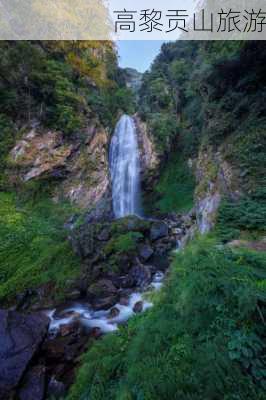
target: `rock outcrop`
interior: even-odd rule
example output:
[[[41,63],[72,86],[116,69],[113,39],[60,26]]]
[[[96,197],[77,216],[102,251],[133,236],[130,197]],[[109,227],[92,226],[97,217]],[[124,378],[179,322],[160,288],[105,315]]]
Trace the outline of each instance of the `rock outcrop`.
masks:
[[[241,187],[239,176],[239,172],[225,160],[222,149],[216,151],[211,147],[200,151],[196,163],[196,173],[197,185],[195,193],[195,203],[198,229],[202,233],[207,233],[214,227],[219,206],[223,196],[227,196],[233,200],[237,200],[242,194],[239,188]]]
[[[137,130],[139,147],[140,153],[141,175],[142,185],[144,190],[148,190],[153,187],[154,180],[158,178],[159,171],[160,159],[159,155],[156,150],[155,144],[153,140],[151,135],[149,134],[149,130],[147,124],[140,119],[136,114],[134,118]]]
[[[9,399],[20,383],[29,365],[33,358],[37,353],[47,333],[49,322],[49,318],[40,313],[36,313],[28,315],[21,314],[14,311],[0,310],[0,397],[1,400],[5,400]],[[41,376],[36,377],[36,374],[28,375],[27,382],[32,382],[38,379],[42,380]],[[22,400],[24,397],[26,389],[22,392]],[[42,397],[35,397],[36,400]],[[31,398],[27,396],[27,400]]]
[[[30,181],[42,181],[49,180],[49,184],[54,182],[53,189],[53,196],[56,201],[63,199],[67,199],[79,207],[90,210],[97,210],[96,215],[104,213],[107,207],[110,213],[110,187],[108,163],[108,133],[96,122],[91,122],[87,129],[74,138],[66,139],[61,132],[55,131],[48,131],[38,127],[33,128],[18,141],[10,153],[10,180],[15,183],[25,184]]]

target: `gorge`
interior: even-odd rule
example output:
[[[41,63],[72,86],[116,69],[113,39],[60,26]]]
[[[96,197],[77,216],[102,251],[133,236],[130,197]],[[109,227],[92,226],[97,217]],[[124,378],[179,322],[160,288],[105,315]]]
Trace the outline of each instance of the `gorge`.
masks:
[[[0,400],[7,400],[247,400],[265,400],[266,376],[265,347],[266,330],[265,271],[265,100],[265,71],[266,49],[263,42],[166,42],[148,71],[143,74],[119,67],[115,46],[110,42],[4,42],[0,44],[0,237]]]

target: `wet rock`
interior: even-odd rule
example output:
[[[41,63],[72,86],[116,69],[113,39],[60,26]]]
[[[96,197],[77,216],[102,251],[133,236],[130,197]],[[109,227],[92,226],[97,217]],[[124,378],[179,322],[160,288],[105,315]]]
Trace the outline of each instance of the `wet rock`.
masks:
[[[121,296],[119,302],[120,305],[127,306],[129,305],[129,300],[130,302],[129,296]]]
[[[95,327],[91,330],[90,334],[92,338],[97,339],[101,337],[102,336],[102,332],[100,328],[99,327]]]
[[[152,277],[151,269],[149,266],[145,266],[138,262],[130,271],[129,275],[130,279],[134,282],[134,286],[143,288],[147,286],[148,286],[151,281]]]
[[[96,283],[92,285],[88,288],[87,294],[88,298],[92,298],[93,299],[96,297],[107,297],[113,295],[117,293],[117,289],[114,285],[111,280],[105,279],[101,279]]]
[[[72,310],[70,311],[66,311],[63,305],[62,308],[55,311],[54,315],[52,316],[56,319],[61,319],[65,318],[76,319],[80,318],[81,314],[77,312]]]
[[[200,233],[204,234],[209,232],[214,226],[217,213],[221,200],[221,194],[218,192],[216,192],[212,194],[209,194],[205,197],[197,201],[197,222]]]
[[[76,289],[72,291],[68,293],[67,292],[66,299],[69,300],[73,300],[71,301],[79,300],[81,296],[81,294],[79,290],[77,289]]]
[[[136,302],[133,308],[133,311],[136,313],[141,313],[143,310],[143,303],[142,301],[138,301],[137,304]]]
[[[139,255],[143,262],[144,261],[148,261],[153,254],[154,252],[151,246],[147,245],[142,245],[139,250]]]
[[[120,313],[120,311],[117,307],[113,307],[110,311],[108,315],[108,318],[111,319],[116,318]]]
[[[154,223],[153,222],[150,233],[150,239],[153,241],[157,240],[164,237],[167,237],[169,232],[168,229],[168,225],[163,221],[158,221]]]
[[[48,364],[51,363],[54,365],[54,363],[63,365],[68,362],[74,362],[75,358],[79,356],[83,350],[89,338],[84,334],[79,335],[70,335],[63,337],[59,337],[52,339],[47,339],[42,347],[42,351],[46,359]],[[65,369],[69,366],[65,365]]]
[[[48,396],[52,397],[56,399],[59,399],[65,396],[66,392],[66,387],[64,383],[59,381],[53,377],[52,377],[49,382],[48,386],[47,391]]]
[[[59,335],[63,337],[67,336],[72,334],[79,335],[81,334],[82,328],[78,321],[74,321],[69,323],[60,325],[59,330]]]
[[[47,333],[50,319],[41,313],[36,313],[28,315],[24,315],[14,311],[0,310],[0,387],[0,399],[7,399],[13,389],[17,386],[20,381],[30,362],[37,352]]]
[[[117,302],[117,295],[113,295],[111,296],[100,298],[95,298],[92,302],[93,309],[96,311],[105,310],[107,310],[114,306]]]
[[[41,365],[42,366],[36,366],[31,369],[27,372],[22,384],[22,386],[18,393],[18,399],[21,400],[43,400],[45,395],[45,367]]]

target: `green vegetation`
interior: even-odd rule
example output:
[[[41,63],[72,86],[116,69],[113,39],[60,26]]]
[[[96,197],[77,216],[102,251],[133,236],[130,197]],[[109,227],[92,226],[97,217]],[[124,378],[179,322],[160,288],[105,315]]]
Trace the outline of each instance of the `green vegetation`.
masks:
[[[45,125],[62,131],[68,135],[73,134],[85,128],[89,117],[96,113],[102,122],[110,126],[119,109],[130,108],[133,100],[119,71],[115,50],[111,42],[89,41],[47,42],[9,42],[3,41],[0,47],[0,80],[2,88],[0,101],[2,106],[1,112],[16,120],[29,121],[35,118]],[[107,112],[111,95],[112,105],[111,115]]]
[[[265,129],[265,101],[266,85],[264,67],[266,54],[264,45],[259,42],[183,42],[179,42],[164,44],[150,71],[144,75],[140,96],[140,112],[151,128],[159,151],[166,154],[176,145],[184,158],[196,156],[199,148],[210,145],[216,148],[221,146],[224,156],[235,166],[241,170],[244,188],[248,190],[260,185],[265,185],[264,172],[266,142]]]
[[[151,196],[146,199],[146,207],[148,213],[152,213],[158,210],[163,213],[172,212],[186,212],[193,208],[193,202],[195,183],[194,176],[185,161],[180,158],[180,155],[173,154],[167,162],[160,175],[159,180],[154,189]]]
[[[232,251],[225,247],[219,247],[214,239],[199,239],[188,247],[185,251],[177,255],[173,263],[171,273],[165,287],[157,298],[154,308],[141,316],[134,319],[116,335],[109,335],[94,345],[83,358],[83,364],[78,374],[77,379],[68,396],[68,400],[79,400],[83,399],[98,400],[106,399],[185,400],[227,399],[252,400],[264,399],[266,383],[265,345],[263,338],[266,332],[263,317],[265,309],[265,268],[266,254],[243,250]]]
[[[260,190],[252,194],[248,197],[241,198],[238,202],[228,200],[224,201],[219,210],[216,229],[222,240],[226,241],[239,238],[242,233],[249,234],[252,232],[255,237],[263,234],[266,230],[266,196],[265,190]]]
[[[85,41],[49,42],[17,41],[13,42],[3,41],[0,45],[0,84],[1,88],[0,99],[1,106],[0,125],[1,154],[0,163],[2,177],[5,158],[16,137],[20,136],[21,128],[25,128],[34,121],[46,127],[62,131],[67,138],[71,138],[87,129],[88,122],[92,119],[98,120],[106,127],[113,128],[119,112],[134,112],[135,106],[135,100],[132,91],[126,87],[125,77],[118,67],[115,49],[111,42]]]
[[[105,248],[105,253],[109,254],[112,253],[116,253],[121,254],[126,253],[133,253],[136,251],[137,247],[137,243],[139,239],[143,238],[143,235],[139,232],[128,232],[128,233],[120,235],[111,239],[107,244]]]
[[[12,301],[15,296],[27,289],[31,289],[38,288],[45,284],[50,284],[55,290],[49,295],[63,298],[65,290],[69,284],[70,280],[78,277],[80,273],[80,263],[77,257],[73,253],[65,231],[63,225],[67,218],[73,212],[73,208],[66,204],[57,205],[48,200],[44,199],[35,203],[23,203],[17,199],[14,195],[7,193],[0,193],[0,234],[1,238],[0,249],[0,302]]]

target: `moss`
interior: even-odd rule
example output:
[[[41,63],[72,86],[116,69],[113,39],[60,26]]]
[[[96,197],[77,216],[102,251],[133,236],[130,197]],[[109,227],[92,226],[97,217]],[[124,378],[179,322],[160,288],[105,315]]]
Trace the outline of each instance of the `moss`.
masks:
[[[12,301],[17,294],[29,288],[37,288],[45,284],[50,284],[55,287],[54,296],[62,298],[70,280],[78,277],[81,271],[79,261],[73,252],[67,239],[67,235],[63,228],[63,224],[68,216],[70,216],[73,211],[72,207],[67,204],[58,206],[45,199],[40,200],[34,205],[23,202],[10,193],[0,193],[0,233],[1,237],[0,250],[0,301]]]
[[[112,222],[111,227],[111,233],[114,235],[122,234],[126,234],[128,231],[137,232],[143,233],[143,234],[149,230],[151,223],[150,221],[146,220],[137,217],[129,216],[131,217],[126,217],[122,219]]]
[[[125,254],[131,253],[131,254],[135,252],[137,248],[138,241],[143,238],[143,234],[139,232],[129,232],[124,234],[113,237],[106,245],[104,249],[104,254],[108,255],[112,253]]]

